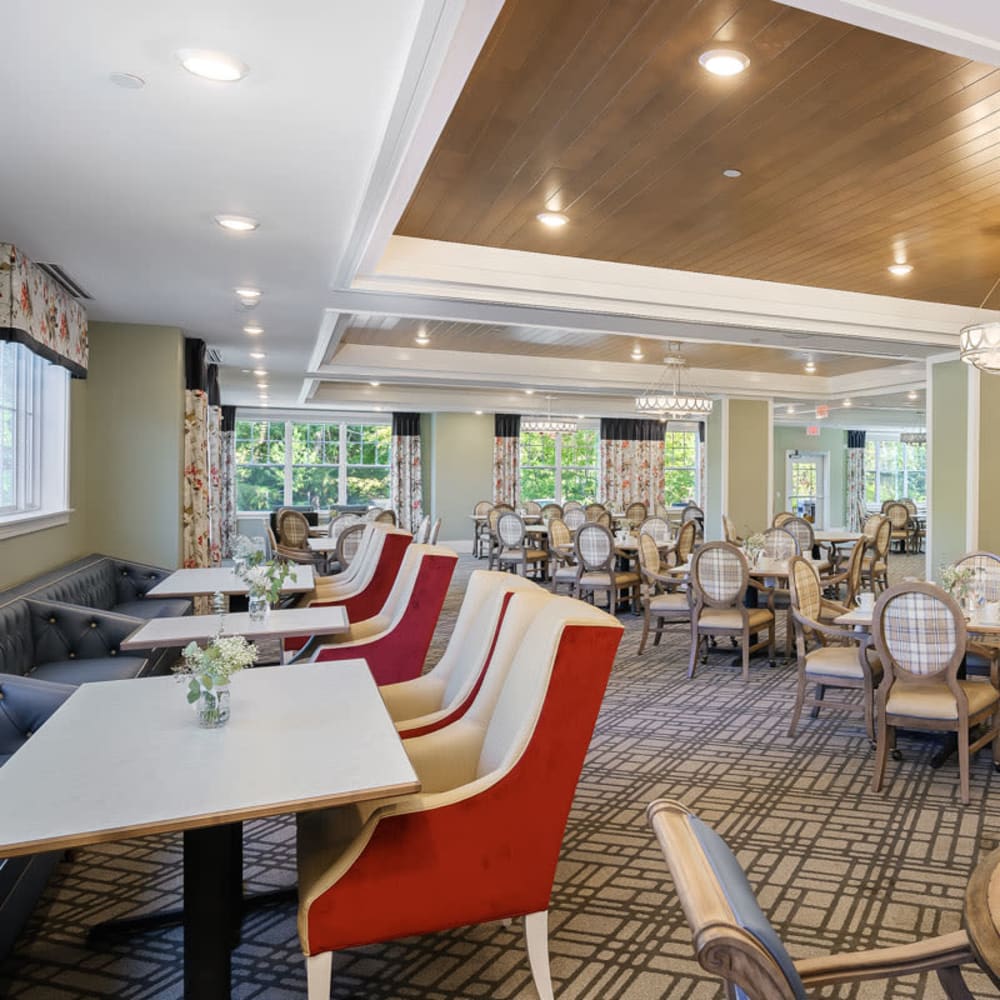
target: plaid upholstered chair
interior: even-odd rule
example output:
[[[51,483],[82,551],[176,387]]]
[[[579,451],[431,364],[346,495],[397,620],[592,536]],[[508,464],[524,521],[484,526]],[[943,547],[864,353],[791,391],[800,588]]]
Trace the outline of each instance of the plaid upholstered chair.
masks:
[[[887,505],[884,511],[884,515],[889,521],[891,526],[890,545],[898,544],[900,553],[906,551],[909,547],[911,535],[911,523],[910,514],[905,504],[894,502]]]
[[[660,550],[665,552],[673,547],[674,541],[669,524],[664,518],[653,516],[645,519],[639,527],[639,536],[646,535],[652,538],[654,542]]]
[[[982,600],[988,602],[1000,601],[1000,555],[985,551],[974,551],[961,557],[954,562],[955,569],[968,568],[974,571],[974,593]],[[1000,646],[969,640],[967,648],[967,668],[979,672],[986,667],[995,686],[1000,682]]]
[[[568,508],[563,516],[563,521],[572,534],[582,525],[588,521],[582,507]]]
[[[628,592],[634,609],[638,604],[639,574],[632,571],[620,571],[615,567],[616,558],[613,539],[609,528],[599,523],[588,523],[580,527],[576,534],[574,541],[577,564],[576,596],[581,598],[587,595],[593,600],[596,592],[607,592],[609,596],[609,610],[614,614],[622,592]]]
[[[763,532],[764,546],[764,554],[769,559],[786,562],[801,553],[797,538],[785,527],[779,528],[773,527]],[[772,594],[771,607],[776,612],[782,610],[786,612],[785,638],[785,655],[790,658],[792,650],[793,624],[789,588],[780,586],[777,578],[768,578],[763,581]],[[786,525],[792,522],[787,520]]]
[[[647,517],[648,511],[646,504],[638,501],[629,504],[625,510],[625,519],[631,529],[637,529]]]
[[[563,505],[563,509],[564,513],[572,509],[581,509],[582,511],[584,505],[580,501],[574,500],[568,500]]]
[[[691,609],[685,585],[679,577],[661,573],[663,567],[659,549],[653,536],[647,533],[640,533],[638,541],[638,558],[641,580],[641,589],[644,617],[643,631],[638,650],[640,654],[644,651],[654,618],[655,622],[653,645],[658,645],[664,626],[669,623],[690,623]]]
[[[862,582],[862,572],[866,550],[866,543],[862,539],[857,541],[852,548],[846,564],[840,572],[830,576],[824,577],[822,581],[824,588],[838,596],[842,585],[845,589],[842,605],[846,610],[854,607],[857,601],[857,595],[861,592]]]
[[[606,508],[603,504],[597,503],[589,503],[584,509],[586,520],[590,522],[596,522],[598,517],[602,514],[606,512]]]
[[[550,590],[554,593],[560,593],[560,587],[565,587],[569,596],[573,595],[576,585],[577,569],[572,534],[565,521],[559,518],[552,518],[548,523],[548,534],[550,565],[549,573],[551,584]],[[582,510],[577,511],[582,518]]]
[[[881,516],[872,540],[869,544],[864,558],[862,570],[862,577],[867,583],[870,589],[876,594],[888,588],[887,566],[891,540],[891,523],[887,517]]]
[[[593,523],[595,523],[606,528],[610,531],[612,524],[612,520],[610,512],[604,509],[596,518]]]
[[[961,799],[964,805],[969,803],[970,754],[992,743],[994,767],[1000,764],[1000,699],[995,685],[986,681],[960,680],[957,675],[967,646],[967,628],[962,610],[950,596],[930,583],[908,583],[889,588],[879,597],[873,613],[872,636],[885,673],[878,695],[876,754],[872,791],[881,790],[888,750],[895,747],[896,728],[957,732]],[[986,733],[970,744],[970,728],[988,721]]]
[[[279,512],[277,522],[279,542],[282,546],[295,549],[308,549],[309,525],[305,516],[298,511],[286,508]]]
[[[474,520],[474,534],[473,555],[477,558],[481,558],[488,553],[490,542],[490,535],[489,526],[486,518],[493,505],[490,501],[482,500],[476,503],[473,509],[473,518],[482,518],[482,520]]]
[[[542,505],[533,500],[526,500],[523,505],[525,513],[529,515],[540,515],[542,510]]]
[[[497,557],[497,563],[501,569],[511,569],[523,576],[527,577],[529,568],[536,577],[544,578],[549,556],[545,550],[530,546],[527,541],[524,523],[520,516],[512,512],[503,512],[497,520],[497,533],[500,545]]]
[[[339,534],[336,550],[336,560],[342,570],[346,570],[354,559],[359,549],[366,526],[363,521],[349,526]]]
[[[810,522],[800,517],[793,517],[784,521],[781,528],[793,535],[798,545],[800,555],[807,557],[812,554],[814,545],[814,529]]]
[[[786,512],[780,512],[775,515],[772,522],[772,527],[783,527],[787,521],[794,519],[796,515],[790,512],[784,511]]]
[[[873,706],[875,689],[881,678],[881,665],[870,657],[870,638],[864,633],[823,623],[823,619],[845,612],[843,606],[833,605],[828,609],[822,596],[820,579],[813,565],[797,555],[790,564],[789,588],[796,643],[798,680],[796,700],[788,735],[795,737],[803,706],[809,703],[813,719],[818,716],[820,707],[836,708],[851,712],[863,711],[868,739],[874,740]],[[863,706],[849,702],[824,700],[827,688],[860,689],[863,693]],[[815,686],[815,696],[807,699],[807,690],[811,684]]]
[[[693,555],[690,576],[693,598],[691,619],[692,635],[688,677],[694,677],[696,661],[704,639],[720,635],[736,638],[742,650],[742,669],[744,681],[749,679],[749,658],[752,653],[767,647],[770,664],[774,665],[775,619],[769,590],[750,579],[747,561],[741,550],[727,542],[711,542],[700,547]],[[768,608],[747,608],[743,602],[749,586],[768,594]],[[766,629],[768,638],[751,644],[751,634]],[[707,662],[707,646],[701,662]]]
[[[553,517],[563,517],[563,509],[558,503],[548,503],[541,507],[539,512],[543,522],[548,523]]]
[[[904,945],[793,960],[755,898],[754,892],[738,861],[723,839],[678,801],[658,800],[650,804],[646,813],[672,875],[674,886],[692,933],[696,957],[706,972],[724,978],[726,997],[744,1000],[805,1000],[827,987],[873,979],[888,979],[935,970],[947,995],[955,999],[972,997],[963,987],[960,965],[975,962],[967,933],[961,930]],[[869,995],[886,995],[877,989]]]

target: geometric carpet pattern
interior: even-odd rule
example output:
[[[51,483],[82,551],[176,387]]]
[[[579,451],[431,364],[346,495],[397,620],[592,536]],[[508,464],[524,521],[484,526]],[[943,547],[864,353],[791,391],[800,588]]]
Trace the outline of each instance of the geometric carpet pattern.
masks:
[[[687,632],[680,626],[638,657],[641,619],[625,614],[626,630],[569,819],[550,909],[550,951],[556,996],[563,1000],[706,1000],[724,995],[718,983],[694,962],[688,928],[642,810],[661,795],[681,799],[721,833],[737,853],[769,917],[795,957],[909,942],[959,928],[964,888],[977,859],[1000,843],[1000,780],[984,750],[973,763],[971,805],[960,805],[955,759],[935,771],[928,766],[936,741],[900,733],[901,762],[889,760],[884,793],[869,792],[873,756],[858,717],[829,712],[803,721],[796,739],[786,737],[794,690],[794,666],[754,661],[746,684],[728,653],[715,653],[691,681],[686,679]],[[88,945],[85,930],[96,921],[180,904],[180,836],[161,836],[81,849],[61,863],[28,927],[0,971],[0,996],[33,1000],[176,998],[182,995],[182,935],[179,927]],[[334,957],[334,997],[338,1000],[534,1000],[520,928],[494,923],[341,952]],[[294,904],[285,904],[251,914],[234,957],[234,997],[273,1000],[306,996],[304,965],[297,944]],[[245,862],[249,889],[273,888],[294,881],[293,820],[283,817],[245,824]],[[934,976],[913,976],[890,985],[880,982],[828,989],[819,996],[844,998],[943,998]],[[433,657],[443,649],[470,571],[483,564],[463,555],[435,641]],[[967,967],[966,980],[976,997],[997,996],[986,977]],[[897,573],[910,561],[896,556]]]

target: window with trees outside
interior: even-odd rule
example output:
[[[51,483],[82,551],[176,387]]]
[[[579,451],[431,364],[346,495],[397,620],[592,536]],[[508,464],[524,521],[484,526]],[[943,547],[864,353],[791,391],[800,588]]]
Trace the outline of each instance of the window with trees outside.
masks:
[[[598,429],[582,428],[573,433],[552,435],[534,432],[521,433],[520,438],[520,460],[521,496],[523,500],[550,501],[562,503],[568,500],[576,500],[583,503],[594,502],[598,494]]]
[[[375,424],[312,422],[282,420],[250,419],[236,421],[236,506],[240,512],[268,511],[284,505],[326,508],[336,505],[367,504],[377,501],[388,501],[390,492],[391,426],[385,423]]]
[[[881,437],[870,434],[866,437],[865,454],[865,493],[867,505],[880,506],[885,500],[907,498],[921,504],[926,502],[926,444],[910,444],[899,441],[897,437]]]
[[[670,426],[665,433],[664,444],[664,471],[665,493],[664,500],[666,505],[684,504],[691,500],[700,505],[699,449],[700,445],[698,425],[677,427]]]
[[[68,424],[69,374],[65,368],[50,363],[20,343],[3,340],[0,344],[0,536],[7,536],[64,522],[68,517]],[[48,523],[39,523],[42,518],[49,518]]]

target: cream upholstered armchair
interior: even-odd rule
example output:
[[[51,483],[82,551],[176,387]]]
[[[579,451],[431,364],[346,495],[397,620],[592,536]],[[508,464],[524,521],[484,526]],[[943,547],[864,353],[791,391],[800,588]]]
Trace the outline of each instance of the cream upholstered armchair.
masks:
[[[310,1000],[329,1000],[334,950],[464,925],[523,916],[529,958],[536,987],[543,1000],[553,1000],[547,949],[547,912],[566,821],[623,628],[610,616],[571,598],[548,596],[522,639],[499,693],[484,685],[465,717],[442,729],[403,742],[420,781],[422,792],[382,803],[300,813],[298,819],[299,938],[307,963]]]
[[[896,727],[957,733],[961,801],[968,805],[970,796],[970,755],[986,745],[992,745],[994,766],[1000,764],[1000,698],[993,682],[957,679],[967,643],[967,628],[962,610],[948,594],[929,583],[907,583],[890,588],[879,597],[873,613],[872,636],[885,673],[878,694],[876,759],[872,787],[874,792],[881,789],[888,750],[895,747]],[[989,721],[984,734],[970,744],[970,727]]]
[[[648,806],[647,816],[660,845],[693,936],[696,957],[706,972],[723,977],[727,997],[745,1000],[804,1000],[826,986],[936,971],[949,997],[970,999],[972,995],[964,992],[959,965],[975,961],[966,932],[958,931],[906,945],[793,960],[757,902],[747,877],[722,837],[679,802],[659,799]]]
[[[506,644],[519,643],[530,620],[529,610],[537,605],[524,601],[512,604],[513,595],[543,593],[537,584],[515,575],[496,571],[478,570],[471,574],[459,612],[444,653],[431,670],[413,679],[381,687],[380,692],[387,709],[402,737],[415,736],[436,730],[460,718],[469,707],[483,682],[487,670],[491,670],[503,656],[503,651],[496,648],[502,627]]]
[[[879,661],[872,655],[871,640],[865,633],[823,623],[823,616],[847,610],[838,604],[827,610],[822,596],[820,580],[813,565],[801,557],[793,557],[790,567],[789,586],[796,645],[798,678],[796,700],[789,729],[789,737],[795,737],[803,707],[810,704],[812,717],[817,718],[821,707],[835,708],[850,712],[859,712],[859,705],[851,702],[824,700],[828,688],[862,690],[861,707],[869,740],[874,740],[874,692],[881,679],[882,671]],[[814,696],[807,699],[807,691],[810,685],[816,687]]]
[[[690,623],[691,609],[686,585],[680,577],[663,573],[659,547],[651,534],[643,532],[639,534],[638,551],[644,619],[643,631],[638,650],[640,654],[644,651],[652,625],[655,619],[653,646],[658,645],[664,627],[669,623]]]
[[[711,542],[702,546],[694,553],[689,580],[693,591],[691,619],[692,636],[688,677],[694,677],[696,661],[704,639],[712,636],[725,635],[738,639],[742,652],[742,671],[744,680],[749,680],[749,658],[752,653],[767,647],[770,664],[774,665],[775,619],[768,589],[750,580],[748,564],[741,550],[727,542]],[[765,608],[747,608],[743,602],[749,586],[768,595],[769,605]],[[766,630],[768,638],[751,644],[751,634]],[[707,662],[707,648],[701,662]]]

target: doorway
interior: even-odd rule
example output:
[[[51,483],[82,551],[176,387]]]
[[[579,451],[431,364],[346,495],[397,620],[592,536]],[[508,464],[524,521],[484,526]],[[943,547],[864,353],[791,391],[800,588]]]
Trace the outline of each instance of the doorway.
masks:
[[[787,451],[786,456],[786,487],[787,509],[809,521],[818,529],[827,528],[827,501],[829,490],[828,465],[829,452],[813,452]]]

